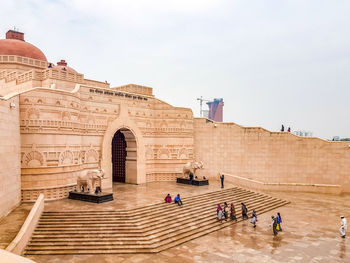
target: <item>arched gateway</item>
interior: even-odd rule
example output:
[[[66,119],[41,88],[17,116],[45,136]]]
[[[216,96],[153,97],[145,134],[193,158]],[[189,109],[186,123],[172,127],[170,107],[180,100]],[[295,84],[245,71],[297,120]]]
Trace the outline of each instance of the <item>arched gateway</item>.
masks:
[[[135,137],[133,133],[128,129],[123,128],[119,130],[115,133],[111,143],[112,143],[111,149],[112,161],[112,181],[115,182],[137,182],[137,145]]]
[[[102,159],[101,166],[105,172],[105,179],[102,181],[103,191],[112,190],[113,182],[122,182],[134,184],[146,183],[146,172],[145,149],[145,145],[144,138],[141,131],[133,121],[126,117],[124,117],[123,110],[120,118],[117,119],[110,123],[103,138],[102,147]]]

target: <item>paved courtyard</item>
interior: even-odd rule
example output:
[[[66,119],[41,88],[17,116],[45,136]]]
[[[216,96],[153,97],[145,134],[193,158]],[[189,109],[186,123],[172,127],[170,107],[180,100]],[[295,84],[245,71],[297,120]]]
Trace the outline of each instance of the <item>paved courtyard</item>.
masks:
[[[91,262],[95,263],[102,262],[350,262],[350,245],[349,236],[345,239],[340,238],[339,233],[340,215],[344,214],[350,220],[350,195],[332,195],[301,193],[268,192],[268,194],[291,201],[291,204],[265,214],[258,215],[258,226],[254,230],[249,222],[245,221],[157,254],[87,255],[71,256],[34,256],[28,257],[38,262],[63,262],[86,263]],[[118,184],[114,185],[115,201],[99,205],[69,200],[61,200],[46,203],[46,210],[77,210],[130,209],[132,214],[132,208],[162,201],[167,192],[173,195],[179,193],[184,197],[220,189],[219,182],[211,182],[211,186],[198,187],[166,182],[157,182],[138,186],[134,185]],[[269,226],[271,215],[281,212],[283,223],[283,231],[274,237]],[[4,226],[0,221],[0,231]],[[191,209],[184,204],[184,209]]]

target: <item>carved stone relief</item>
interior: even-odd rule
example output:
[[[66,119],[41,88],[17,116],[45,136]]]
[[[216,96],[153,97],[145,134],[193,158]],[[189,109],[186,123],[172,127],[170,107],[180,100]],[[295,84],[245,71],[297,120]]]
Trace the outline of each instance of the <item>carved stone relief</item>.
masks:
[[[39,167],[43,166],[44,162],[44,160],[43,156],[40,152],[36,151],[32,151],[24,155],[23,162],[22,162],[24,167]]]

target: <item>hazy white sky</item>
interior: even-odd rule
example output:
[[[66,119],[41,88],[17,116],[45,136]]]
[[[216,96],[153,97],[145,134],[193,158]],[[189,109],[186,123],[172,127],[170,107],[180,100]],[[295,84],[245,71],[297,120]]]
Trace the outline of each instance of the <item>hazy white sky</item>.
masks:
[[[87,78],[110,82],[112,87],[132,83],[154,87],[155,96],[173,105],[192,108],[195,116],[199,116],[199,104],[195,99],[201,95],[207,99],[224,98],[224,120],[247,126],[261,126],[270,130],[279,130],[282,123],[293,130],[311,131],[316,136],[327,138],[334,136],[350,137],[350,1],[334,0],[325,1],[289,0],[240,0],[217,1],[203,0],[131,0],[122,1],[110,0],[35,0],[29,1],[13,0],[0,0],[0,31],[2,39],[7,30],[15,26],[25,33],[25,40],[41,48],[51,63],[65,58],[69,64]]]

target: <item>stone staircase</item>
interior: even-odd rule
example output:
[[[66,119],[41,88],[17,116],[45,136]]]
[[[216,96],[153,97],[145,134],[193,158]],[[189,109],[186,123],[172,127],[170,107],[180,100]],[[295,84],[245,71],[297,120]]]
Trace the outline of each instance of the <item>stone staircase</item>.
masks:
[[[249,216],[254,208],[258,215],[289,203],[289,202],[263,194],[250,191],[236,187],[233,188],[183,198],[184,205],[180,207],[175,204],[160,203],[134,209],[130,211],[120,210],[84,211],[48,211],[44,212],[35,231],[25,250],[25,255],[53,255],[76,254],[110,254],[133,253],[156,253],[229,226],[237,222],[229,220],[221,223],[216,220],[216,207],[218,203],[235,203],[237,220],[241,222],[241,202],[245,203],[248,208]]]

